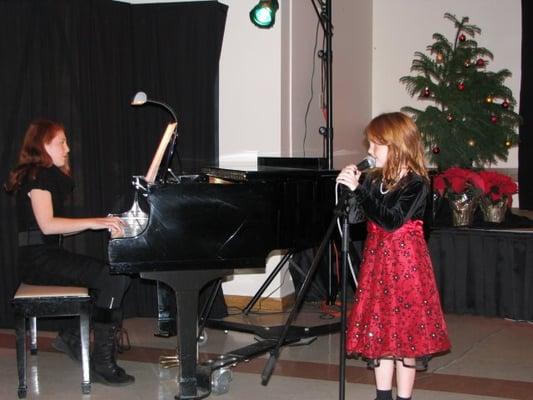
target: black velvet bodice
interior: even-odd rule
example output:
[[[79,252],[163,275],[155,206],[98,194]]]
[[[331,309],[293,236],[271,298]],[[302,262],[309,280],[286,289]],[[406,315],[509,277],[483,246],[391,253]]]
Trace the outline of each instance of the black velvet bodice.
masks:
[[[381,193],[381,175],[374,173],[370,173],[366,175],[363,181],[354,191],[354,195],[350,200],[350,222],[360,222],[360,216],[363,215],[383,228],[390,231],[397,229],[409,220],[423,220],[425,212],[427,199],[429,192],[429,183],[425,178],[412,172],[410,172],[403,177],[393,190],[385,193]]]

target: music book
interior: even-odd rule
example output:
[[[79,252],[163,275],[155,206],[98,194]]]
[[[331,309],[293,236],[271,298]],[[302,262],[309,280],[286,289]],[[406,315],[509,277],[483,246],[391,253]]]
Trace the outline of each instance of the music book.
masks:
[[[169,143],[175,130],[177,123],[176,122],[172,122],[168,124],[156,152],[153,158],[149,168],[144,178],[146,182],[150,183],[154,183],[163,157]]]

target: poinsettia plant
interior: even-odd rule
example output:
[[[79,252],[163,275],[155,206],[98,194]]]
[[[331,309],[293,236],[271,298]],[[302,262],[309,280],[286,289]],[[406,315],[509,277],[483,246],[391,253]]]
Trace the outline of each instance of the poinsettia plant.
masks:
[[[470,169],[457,167],[452,167],[435,176],[433,183],[434,189],[439,195],[444,196],[452,194],[458,195],[467,192],[478,195],[485,192],[485,182],[478,173]]]
[[[493,203],[503,199],[507,200],[509,206],[511,206],[512,200],[512,195],[518,192],[518,185],[508,176],[497,172],[489,171],[482,171],[478,173],[484,183],[484,187],[483,192]]]

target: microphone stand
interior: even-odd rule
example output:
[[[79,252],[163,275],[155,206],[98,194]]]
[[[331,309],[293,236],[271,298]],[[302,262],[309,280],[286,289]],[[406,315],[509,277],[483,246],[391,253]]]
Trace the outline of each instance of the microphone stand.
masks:
[[[347,200],[344,203],[344,211],[341,216],[342,237],[341,252],[341,272],[340,276],[341,282],[341,319],[340,338],[339,361],[339,400],[345,400],[345,393],[346,355],[347,305],[347,280],[349,249],[349,242],[350,240],[349,231],[348,211]]]
[[[343,194],[338,203],[334,209],[332,218],[302,285],[296,298],[294,306],[290,313],[282,331],[279,337],[275,348],[270,352],[270,356],[265,366],[261,375],[263,385],[267,385],[272,374],[280,354],[281,346],[285,343],[289,329],[293,322],[303,301],[304,297],[325,250],[329,243],[338,218],[342,218],[342,267],[341,278],[342,282],[341,289],[342,306],[341,311],[341,328],[340,333],[341,337],[340,346],[339,375],[339,399],[344,400],[345,396],[345,350],[346,314],[347,310],[346,305],[346,276],[348,260],[349,238],[349,229],[348,216],[349,210],[348,201],[354,192],[346,190]]]
[[[325,73],[326,105],[326,127],[322,127],[318,130],[324,137],[323,146],[328,165],[328,169],[333,170],[333,85],[332,52],[333,48],[332,43],[333,32],[332,17],[332,0],[311,0],[311,2],[319,22],[322,28],[325,39],[325,45],[324,49],[319,51],[318,56],[324,64]]]
[[[321,60],[325,71],[325,79],[324,79],[326,95],[326,126],[319,127],[319,132],[323,137],[323,154],[327,160],[327,166],[329,170],[333,170],[333,142],[334,136],[333,119],[333,47],[332,0],[310,0],[323,32],[325,40],[323,49],[318,52],[318,56]],[[335,304],[335,299],[338,288],[334,287],[334,283],[331,257],[332,259],[331,248],[328,248],[327,255],[328,273],[329,277],[328,286],[328,292],[326,302],[328,305]]]

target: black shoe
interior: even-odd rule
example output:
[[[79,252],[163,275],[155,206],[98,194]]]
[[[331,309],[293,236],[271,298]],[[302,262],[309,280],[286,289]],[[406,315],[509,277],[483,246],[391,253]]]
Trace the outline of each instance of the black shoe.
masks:
[[[134,377],[126,373],[124,369],[117,365],[115,356],[116,350],[116,343],[115,336],[118,326],[114,323],[94,323],[94,348],[91,360],[91,375],[92,381],[112,386],[123,386],[131,384],[135,381]]]
[[[112,386],[126,386],[135,382],[135,378],[131,375],[127,374],[124,369],[115,364],[116,368],[108,366],[101,366],[91,363],[91,381],[102,384]]]
[[[77,362],[81,362],[81,339],[79,334],[79,330],[75,329],[69,329],[60,332],[57,337],[53,340],[51,344],[54,349],[60,352],[67,354],[72,360]]]

